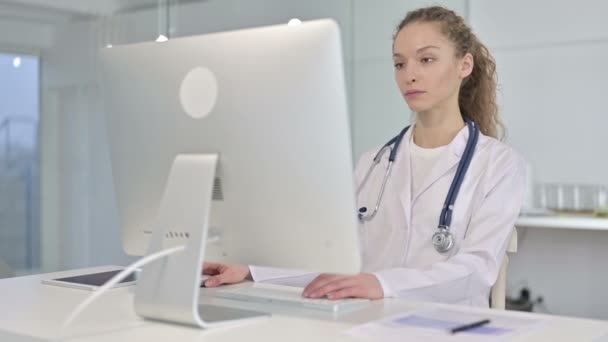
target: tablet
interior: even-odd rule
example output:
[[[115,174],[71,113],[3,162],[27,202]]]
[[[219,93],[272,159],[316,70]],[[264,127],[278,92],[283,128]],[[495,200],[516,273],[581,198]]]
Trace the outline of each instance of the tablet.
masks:
[[[75,276],[52,279],[46,279],[42,280],[42,284],[54,285],[79,289],[90,290],[96,290],[117,274],[123,270],[121,269],[117,270],[85,274]],[[122,287],[136,284],[136,272],[128,276],[120,282],[114,285],[112,288]]]

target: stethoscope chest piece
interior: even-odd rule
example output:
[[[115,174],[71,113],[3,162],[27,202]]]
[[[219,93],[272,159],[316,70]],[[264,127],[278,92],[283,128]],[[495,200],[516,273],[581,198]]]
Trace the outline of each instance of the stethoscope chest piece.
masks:
[[[445,253],[450,251],[454,244],[454,240],[453,236],[448,227],[439,226],[437,231],[432,235],[432,243],[436,250],[440,253]]]

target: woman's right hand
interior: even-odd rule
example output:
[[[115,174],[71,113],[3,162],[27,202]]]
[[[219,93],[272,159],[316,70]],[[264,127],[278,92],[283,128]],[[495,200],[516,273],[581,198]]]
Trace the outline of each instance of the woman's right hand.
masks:
[[[251,274],[247,265],[204,262],[203,267],[203,275],[211,276],[203,282],[205,287],[215,287],[224,284],[232,284],[241,282],[247,279],[252,280]]]

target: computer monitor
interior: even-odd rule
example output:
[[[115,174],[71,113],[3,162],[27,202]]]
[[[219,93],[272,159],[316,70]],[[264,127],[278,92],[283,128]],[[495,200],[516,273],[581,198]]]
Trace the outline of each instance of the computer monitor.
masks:
[[[214,186],[205,260],[260,265],[326,272],[352,273],[361,270],[352,167],[352,155],[339,27],[331,20],[318,20],[295,26],[282,25],[172,39],[164,43],[150,42],[102,49],[101,57],[103,70],[105,112],[107,116],[113,179],[124,250],[130,255],[142,255],[146,252],[174,158],[180,154],[215,154],[219,155]]]

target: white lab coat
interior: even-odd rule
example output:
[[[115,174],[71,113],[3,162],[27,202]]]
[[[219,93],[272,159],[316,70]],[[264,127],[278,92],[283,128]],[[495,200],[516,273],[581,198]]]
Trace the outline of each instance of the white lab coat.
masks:
[[[411,193],[411,168],[410,149],[412,129],[408,130],[402,141],[379,211],[373,220],[359,225],[362,248],[362,272],[372,272],[382,285],[385,297],[404,297],[419,300],[487,307],[490,290],[497,278],[503,257],[522,204],[525,190],[525,162],[513,149],[493,138],[480,134],[476,150],[456,200],[450,229],[455,237],[456,245],[448,254],[439,254],[431,243],[431,236],[436,231],[441,210],[468,138],[468,130],[465,126],[442,153],[416,195]],[[382,161],[375,168],[361,192],[357,201],[358,207],[365,206],[372,211],[387,166],[389,153],[385,153]],[[256,267],[251,267],[255,281],[296,275],[296,271],[289,271]],[[379,147],[362,154],[354,172],[357,184],[361,182]]]

